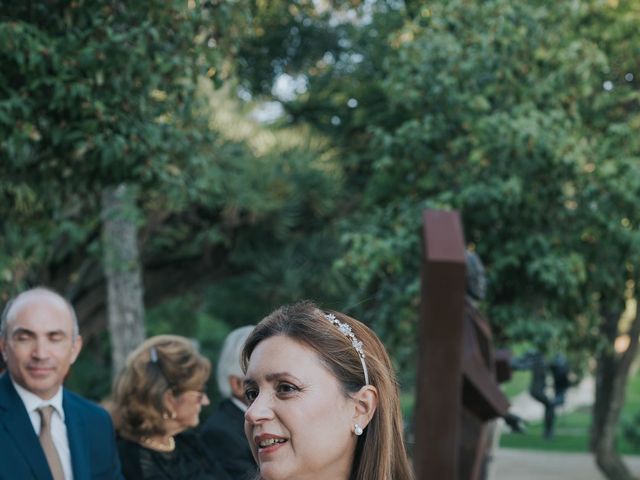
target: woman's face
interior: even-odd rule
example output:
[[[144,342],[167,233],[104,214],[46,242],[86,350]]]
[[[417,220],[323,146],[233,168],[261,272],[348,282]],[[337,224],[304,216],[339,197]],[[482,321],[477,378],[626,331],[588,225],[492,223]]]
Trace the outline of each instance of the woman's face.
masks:
[[[173,412],[175,412],[175,418],[172,419],[177,425],[180,431],[190,428],[195,427],[199,424],[199,417],[202,406],[210,403],[209,399],[204,390],[187,390],[173,397]]]
[[[345,396],[338,381],[321,362],[316,352],[303,344],[284,336],[274,336],[261,341],[252,352],[245,381],[245,392],[250,405],[245,415],[245,431],[254,455],[260,467],[261,476],[266,480],[345,480],[349,477],[357,439],[352,432],[356,408],[354,400]]]

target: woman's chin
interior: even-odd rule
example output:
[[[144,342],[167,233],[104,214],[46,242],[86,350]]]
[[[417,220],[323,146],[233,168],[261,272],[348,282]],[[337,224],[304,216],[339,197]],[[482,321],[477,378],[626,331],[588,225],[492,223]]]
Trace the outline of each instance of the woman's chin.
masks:
[[[292,477],[286,475],[286,473],[273,462],[267,462],[269,461],[260,463],[260,472],[262,480],[285,480]]]

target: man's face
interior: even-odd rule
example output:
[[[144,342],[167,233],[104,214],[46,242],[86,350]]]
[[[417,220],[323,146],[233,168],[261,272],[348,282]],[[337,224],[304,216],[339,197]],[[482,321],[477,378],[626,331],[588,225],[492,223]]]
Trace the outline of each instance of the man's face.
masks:
[[[48,399],[54,396],[62,384],[71,364],[75,361],[80,351],[82,342],[79,336],[73,339],[73,320],[68,307],[62,300],[48,294],[30,294],[24,299],[18,299],[14,309],[14,314],[6,326],[6,336],[0,340],[0,346],[10,375],[16,383],[43,399]]]

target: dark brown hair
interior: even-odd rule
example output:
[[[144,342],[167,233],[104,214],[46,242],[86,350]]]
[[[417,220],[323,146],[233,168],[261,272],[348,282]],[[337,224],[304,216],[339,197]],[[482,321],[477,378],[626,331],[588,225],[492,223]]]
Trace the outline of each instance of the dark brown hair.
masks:
[[[378,402],[376,410],[368,426],[358,440],[349,480],[409,480],[413,477],[404,446],[402,419],[400,409],[398,388],[393,367],[384,347],[374,332],[362,323],[340,312],[330,311],[323,312],[310,302],[303,302],[293,305],[280,307],[262,320],[255,328],[246,341],[242,355],[243,368],[246,373],[252,352],[260,342],[270,337],[282,335],[307,345],[317,352],[321,360],[342,386],[345,395],[350,395],[360,390],[365,384],[364,370],[358,354],[348,338],[326,318],[325,313],[333,313],[340,322],[348,324],[358,340],[363,343],[370,385],[374,386],[378,393]]]

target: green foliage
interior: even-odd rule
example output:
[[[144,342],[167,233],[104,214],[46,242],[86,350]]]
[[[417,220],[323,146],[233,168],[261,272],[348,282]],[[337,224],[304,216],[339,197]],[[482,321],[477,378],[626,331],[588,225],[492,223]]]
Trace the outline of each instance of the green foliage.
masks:
[[[97,262],[100,257],[99,228],[100,191],[106,186],[128,181],[140,189],[142,262],[169,263],[195,257],[213,249],[233,250],[238,269],[259,261],[251,257],[257,243],[267,260],[275,263],[278,249],[303,233],[323,228],[335,207],[335,193],[340,181],[322,169],[310,150],[293,148],[260,158],[243,142],[226,140],[208,125],[214,113],[198,84],[201,79],[212,79],[219,85],[229,77],[229,60],[237,49],[243,26],[252,21],[251,2],[152,1],[137,4],[89,2],[3,4],[0,8],[0,61],[3,66],[0,79],[0,212],[4,220],[0,229],[0,282],[10,290],[18,290],[25,284],[58,281],[66,288],[82,292],[87,260]],[[298,238],[298,246],[286,245],[303,258],[304,241]],[[61,281],[57,272],[71,269]]]
[[[640,452],[640,413],[637,413],[634,418],[630,421],[626,422],[623,427],[624,429],[624,436],[626,440],[633,448],[636,452]]]
[[[25,284],[57,280],[76,293],[95,283],[99,224],[99,192],[103,187],[128,180],[141,190],[141,252],[146,265],[216,257],[209,285],[193,285],[193,294],[150,315],[151,332],[175,329],[199,336],[256,321],[276,305],[308,297],[346,311],[374,326],[393,354],[404,385],[412,382],[419,301],[420,221],[423,208],[458,208],[462,213],[467,243],[479,253],[489,272],[489,295],[484,306],[498,343],[523,341],[544,350],[569,349],[592,352],[601,346],[601,313],[621,310],[627,297],[635,295],[640,243],[636,199],[640,196],[638,78],[627,75],[637,71],[638,13],[632,2],[531,2],[454,0],[425,2],[355,1],[311,2],[219,1],[154,1],[135,4],[94,2],[4,3],[0,6],[0,195],[0,286],[3,296]],[[279,134],[298,136],[301,130],[286,130],[289,125],[310,124],[321,143],[257,150],[248,141],[210,127],[222,106],[198,84],[203,78],[217,86],[238,84],[258,98],[284,73],[303,78],[306,88],[289,102],[281,99],[287,114],[278,121]]]
[[[45,263],[63,258],[88,244],[92,256],[98,248],[95,238],[101,188],[123,182],[133,182],[147,189],[159,186],[179,188],[175,179],[181,168],[193,168],[204,161],[197,146],[213,139],[196,115],[195,79],[217,60],[201,41],[206,21],[199,8],[189,8],[182,2],[156,2],[133,4],[93,2],[3,3],[0,9],[0,62],[4,66],[0,75],[0,189],[0,210],[3,217],[1,266],[4,281],[16,287],[43,274],[29,277],[30,271],[42,269]]]
[[[636,367],[636,372],[632,377],[627,385],[625,404],[625,408],[622,413],[621,429],[623,437],[630,446],[634,453],[640,452],[640,410],[638,406],[640,405],[640,376]]]
[[[203,29],[204,19],[180,2],[154,2],[143,5],[105,4],[97,2],[63,4],[58,11],[42,6],[4,6],[0,14],[5,21],[1,24],[3,76],[0,89],[7,100],[3,102],[1,120],[3,166],[12,178],[33,181],[34,177],[55,187],[77,190],[81,180],[90,187],[152,177],[168,163],[171,155],[184,149],[196,133],[182,130],[182,122],[189,119],[193,105],[193,80],[212,65],[213,59],[206,57],[207,49],[201,48],[196,39]]]
[[[254,37],[252,28],[267,18],[253,18],[269,6],[265,2],[155,1],[145,2],[29,2],[0,4],[0,277],[0,297],[4,300],[27,285],[46,284],[59,289],[75,302],[89,297],[92,303],[101,297],[100,191],[126,181],[139,192],[140,251],[146,282],[147,306],[187,292],[186,296],[147,312],[148,333],[173,332],[200,339],[205,352],[213,359],[226,332],[234,325],[255,322],[276,305],[308,297],[333,305],[341,295],[341,277],[332,272],[331,258],[340,252],[332,230],[341,195],[340,168],[330,159],[319,157],[304,138],[294,145],[256,153],[248,141],[227,138],[212,126],[220,108],[204,83],[219,87],[230,80],[241,39]],[[108,340],[102,334],[104,318],[93,309],[80,318],[86,346],[69,384],[95,399],[108,394]],[[148,298],[157,287],[156,271],[171,269],[159,298]],[[288,21],[297,22],[294,10],[284,8]]]
[[[332,31],[322,27],[329,15],[329,11],[317,18],[314,3],[307,0],[300,1],[276,2],[256,2],[249,32],[245,32],[244,39],[238,49],[237,76],[255,92],[269,92],[276,77],[284,73],[293,72],[312,65],[317,58],[328,52],[338,50],[338,39]]]
[[[85,396],[97,402],[103,401],[107,399],[111,392],[112,371],[110,362],[111,360],[111,346],[108,333],[105,329],[97,335],[93,337],[83,337],[83,348],[81,354],[73,365],[69,376],[65,381],[65,386],[76,392],[80,392]]]
[[[637,225],[640,218],[634,201],[640,193],[639,145],[633,132],[638,110],[637,81],[622,80],[637,67],[631,59],[639,34],[632,26],[639,16],[628,1],[618,6],[596,1],[560,3],[550,8],[547,2],[516,3],[504,0],[477,2],[459,0],[408,4],[409,10],[391,2],[372,2],[360,12],[362,21],[340,26],[346,47],[335,60],[307,70],[308,91],[286,105],[292,119],[310,122],[339,145],[347,183],[353,195],[349,215],[342,221],[345,255],[335,264],[354,284],[350,301],[355,314],[372,324],[396,354],[404,348],[408,355],[397,355],[403,365],[413,365],[408,338],[414,338],[419,294],[420,211],[424,208],[456,208],[462,212],[467,244],[478,252],[489,272],[489,294],[485,307],[499,343],[525,341],[543,350],[595,351],[599,341],[598,325],[603,311],[622,311],[630,280],[635,280],[640,241]]]

